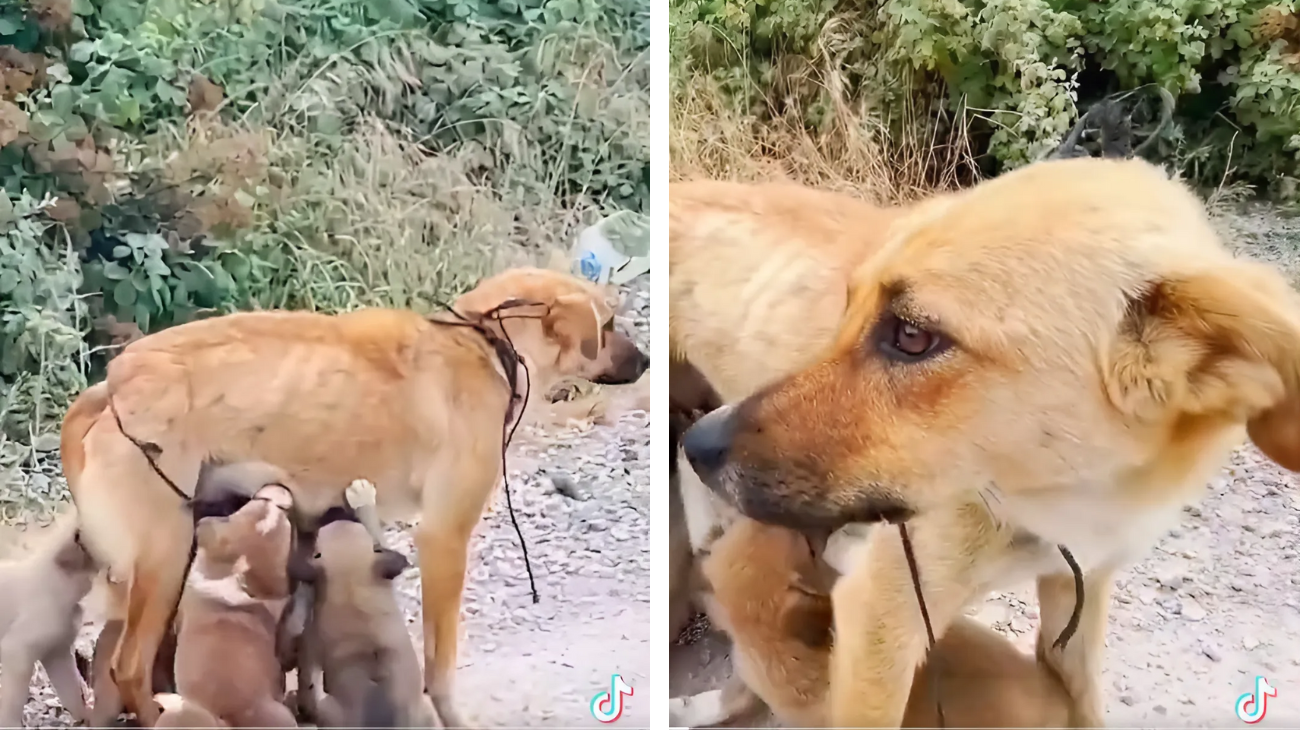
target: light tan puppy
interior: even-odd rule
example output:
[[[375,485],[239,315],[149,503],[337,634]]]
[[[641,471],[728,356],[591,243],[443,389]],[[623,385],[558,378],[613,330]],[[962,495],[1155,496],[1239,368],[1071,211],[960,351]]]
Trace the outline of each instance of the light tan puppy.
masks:
[[[367,718],[386,717],[385,727],[436,727],[433,707],[424,691],[419,662],[406,626],[405,616],[394,595],[392,581],[410,565],[402,554],[376,545],[364,526],[356,522],[340,521],[323,526],[316,537],[316,552],[305,565],[294,565],[295,578],[316,586],[316,605],[303,642],[304,667],[322,667],[324,692],[318,697],[311,696],[304,706],[307,716],[322,727],[370,727]]]
[[[1104,717],[1100,673],[1113,573],[1145,552],[1219,469],[1247,432],[1264,453],[1288,469],[1300,467],[1300,305],[1280,273],[1233,257],[1219,241],[1199,199],[1147,162],[1077,159],[1033,164],[946,199],[899,225],[886,245],[855,273],[849,307],[834,344],[811,366],[701,420],[683,436],[683,449],[707,483],[752,517],[793,527],[907,519],[933,627],[941,635],[972,599],[1007,583],[1037,576],[1042,620],[1038,652],[1057,669],[1075,703],[1074,726],[1100,726]],[[899,727],[917,666],[926,654],[926,635],[897,529],[873,530],[868,549],[833,590],[836,644],[832,657],[829,723],[835,726]],[[1075,593],[1056,544],[1070,548],[1085,571],[1086,600],[1078,633],[1063,651],[1050,646],[1073,610]]]
[[[422,514],[418,536],[425,642],[425,681],[443,723],[452,727],[466,724],[451,695],[469,539],[501,475],[504,422],[518,418],[526,378],[533,399],[541,399],[560,378],[581,378],[604,383],[634,382],[648,366],[648,358],[626,337],[612,331],[613,312],[602,289],[568,275],[536,269],[514,269],[487,279],[455,302],[455,308],[480,327],[457,326],[455,315],[374,309],[333,316],[299,312],[242,313],[183,324],[130,343],[109,365],[107,379],[75,400],[64,423],[62,450],[70,491],[87,520],[83,530],[92,552],[129,581],[125,627],[113,665],[125,701],[147,727],[157,716],[149,685],[152,662],[180,588],[193,526],[186,505],[166,483],[190,495],[204,461],[265,461],[283,467],[300,487],[294,501],[304,514],[319,514],[338,501],[351,479],[367,479],[376,485],[380,515]],[[528,372],[503,355],[505,338],[512,341]],[[500,320],[486,313],[521,301],[535,304],[502,310]]]
[[[201,520],[196,529],[197,551],[179,607],[175,671],[177,694],[231,727],[297,727],[293,713],[284,705],[285,675],[277,654],[276,632],[290,596],[288,565],[293,536],[289,514],[293,498],[285,487],[278,485],[262,488],[250,502],[229,517],[208,517]],[[167,708],[159,721],[174,727],[180,719],[169,717]],[[193,714],[180,705],[174,709],[188,717]]]
[[[76,514],[65,514],[25,557],[0,563],[0,668],[0,727],[22,727],[23,711],[29,696],[31,680],[37,661],[43,666],[62,704],[78,722],[88,719],[84,682],[78,670],[73,645],[82,624],[81,602],[88,593],[99,570],[79,541]]]
[[[708,613],[715,626],[724,629],[733,643],[733,673],[723,688],[672,701],[669,724],[698,728],[735,720],[766,704],[784,725],[799,727],[827,726],[832,612],[829,590],[835,573],[818,559],[811,542],[792,530],[741,518],[712,543],[700,569],[711,591],[707,596]],[[1052,668],[1017,650],[1008,640],[965,616],[957,618],[922,667],[918,669],[901,727],[924,728],[940,727],[932,683],[936,681],[947,727],[984,727],[1069,728],[1071,700]]]

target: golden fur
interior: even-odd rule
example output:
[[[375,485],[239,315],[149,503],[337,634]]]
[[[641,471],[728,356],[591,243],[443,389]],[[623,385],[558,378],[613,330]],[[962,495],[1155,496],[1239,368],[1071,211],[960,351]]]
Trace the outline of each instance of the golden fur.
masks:
[[[422,515],[416,540],[421,571],[426,684],[443,723],[450,726],[467,725],[452,698],[460,604],[470,535],[500,479],[503,420],[518,412],[499,358],[487,338],[467,327],[437,324],[411,311],[369,309],[336,316],[298,312],[242,313],[192,322],[149,335],[128,345],[110,364],[106,381],[83,392],[64,421],[62,451],[72,497],[88,518],[83,529],[89,548],[130,586],[115,608],[116,615],[128,617],[113,663],[125,703],[147,727],[158,714],[150,689],[151,665],[181,586],[193,526],[185,505],[157,476],[131,438],[156,447],[158,467],[181,489],[191,494],[203,462],[266,461],[286,469],[298,486],[294,501],[304,514],[319,514],[337,502],[353,479],[367,479],[376,485],[380,515]],[[565,274],[535,269],[513,269],[487,279],[454,303],[470,319],[512,299],[538,303],[509,311],[503,321],[483,320],[499,336],[507,333],[528,367],[532,398],[540,400],[559,379],[580,378],[609,383],[633,382],[648,368],[648,359],[629,339],[612,331],[613,312],[600,288]],[[456,317],[442,313],[435,319],[455,323]]]
[[[683,448],[707,483],[747,513],[781,524],[826,526],[877,519],[908,520],[934,630],[942,634],[977,595],[1019,579],[1037,578],[1042,622],[1037,654],[1060,674],[1077,710],[1071,724],[1095,728],[1104,722],[1101,663],[1113,573],[1142,554],[1202,491],[1246,433],[1281,466],[1300,467],[1300,304],[1280,274],[1266,266],[1234,258],[1219,241],[1199,199],[1146,162],[1075,159],[1034,164],[939,201],[897,223],[885,244],[854,273],[846,312],[832,344],[812,364],[745,399],[708,415],[683,437]],[[833,590],[837,642],[832,656],[829,722],[835,726],[899,727],[927,643],[897,529],[872,530],[868,548]],[[1063,651],[1050,646],[1072,611],[1075,591],[1055,544],[1069,546],[1084,569],[1087,598],[1079,631]]]

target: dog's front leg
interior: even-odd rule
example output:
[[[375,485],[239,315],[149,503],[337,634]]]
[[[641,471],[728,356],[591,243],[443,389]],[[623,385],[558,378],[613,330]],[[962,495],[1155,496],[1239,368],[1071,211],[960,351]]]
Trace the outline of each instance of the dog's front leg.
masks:
[[[884,525],[870,532],[867,547],[858,554],[849,572],[838,581],[832,592],[835,634],[832,652],[829,717],[832,727],[900,728],[917,668],[927,658],[927,633],[898,528]],[[932,513],[907,523],[925,602],[937,640],[976,591],[974,571],[989,536],[981,533],[979,523],[987,518],[973,508],[945,513]]]
[[[1068,622],[1076,604],[1076,594],[1073,576],[1068,573],[1039,577],[1037,588],[1042,620],[1036,646],[1038,658],[1057,672],[1072,700],[1071,727],[1094,728],[1104,727],[1104,690],[1101,676],[1111,594],[1113,589],[1115,569],[1107,567],[1094,570],[1084,576],[1084,600],[1080,621],[1076,632],[1063,649],[1053,646]]]
[[[33,653],[26,637],[16,636],[11,632],[0,645],[0,656],[3,660],[3,665],[0,670],[3,674],[3,682],[0,682],[0,726],[7,728],[22,728],[24,708],[29,697],[31,679],[35,669],[37,658]]]

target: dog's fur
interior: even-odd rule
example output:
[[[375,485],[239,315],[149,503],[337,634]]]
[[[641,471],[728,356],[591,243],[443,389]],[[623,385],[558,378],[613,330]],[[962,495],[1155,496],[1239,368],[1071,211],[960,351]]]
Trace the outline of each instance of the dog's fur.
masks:
[[[178,632],[175,671],[178,694],[230,727],[297,727],[293,713],[284,705],[285,675],[276,651],[276,631],[291,594],[287,572],[293,537],[288,511],[292,506],[292,496],[286,487],[275,485],[262,488],[255,498],[230,517],[208,517],[200,521],[196,529],[197,549],[178,613]],[[166,717],[171,710],[165,710],[161,721],[175,723]]]
[[[367,717],[382,713],[391,716],[394,727],[436,727],[434,709],[423,689],[420,667],[403,614],[393,592],[392,581],[410,565],[402,554],[375,544],[370,534],[357,522],[337,521],[322,527],[317,536],[315,554],[306,562],[292,566],[296,579],[316,586],[316,600],[313,617],[303,641],[304,667],[319,665],[323,670],[323,694],[299,691],[299,701],[306,717],[322,727],[362,727]]]
[[[1300,304],[1280,273],[1234,257],[1223,247],[1196,196],[1147,162],[1074,159],[1033,164],[944,199],[899,223],[885,245],[855,273],[847,311],[834,342],[818,362],[702,419],[683,438],[683,448],[707,483],[751,516],[786,525],[823,526],[879,519],[908,520],[924,594],[936,632],[943,634],[974,597],[1009,582],[1037,576],[1042,621],[1037,654],[1059,671],[1074,704],[1074,726],[1102,725],[1101,661],[1113,574],[1141,554],[1200,492],[1246,433],[1267,456],[1288,469],[1300,468]],[[836,726],[899,727],[926,641],[898,531],[873,530],[868,549],[833,590],[836,645],[832,657],[829,723]],[[1075,607],[1074,587],[1055,545],[1069,546],[1085,572],[1086,599],[1078,632],[1063,650],[1051,646]]]
[[[78,667],[73,645],[82,623],[81,601],[87,595],[99,570],[79,540],[76,514],[67,513],[50,530],[24,557],[0,563],[0,668],[3,674],[0,690],[0,727],[21,727],[24,707],[29,697],[30,683],[37,661],[43,666],[63,706],[80,722],[88,719],[84,682]]]
[[[93,554],[130,582],[123,615],[130,616],[113,662],[126,704],[149,726],[158,713],[150,690],[152,663],[180,588],[192,526],[187,508],[153,471],[142,450],[154,452],[158,468],[182,490],[192,490],[204,461],[263,460],[284,467],[299,487],[294,500],[303,514],[319,514],[335,503],[351,479],[365,478],[377,485],[380,515],[422,514],[417,541],[422,586],[426,685],[444,725],[466,725],[452,698],[460,604],[470,535],[500,479],[503,420],[520,412],[494,344],[450,314],[434,316],[443,325],[410,311],[371,309],[335,316],[298,312],[243,313],[188,323],[136,340],[109,364],[107,380],[86,390],[72,405],[63,425],[62,453],[70,490],[86,519],[82,531]],[[628,338],[612,331],[613,312],[600,288],[567,275],[535,269],[513,269],[487,279],[454,303],[457,310],[499,336],[508,336],[527,366],[531,397],[541,400],[556,381],[570,377],[608,383],[634,382],[648,367],[648,359]],[[513,299],[539,303],[506,311],[500,322],[482,315]]]
[[[733,675],[721,689],[673,700],[669,724],[696,727],[730,721],[765,703],[786,726],[826,727],[832,612],[829,590],[835,576],[814,552],[811,542],[792,530],[741,518],[712,543],[700,569],[710,590],[706,600],[710,619],[732,639]],[[1071,716],[1070,699],[1053,669],[1014,648],[1007,639],[967,617],[957,618],[922,667],[918,669],[901,727],[928,728],[940,726],[932,683],[937,681],[947,727],[999,727],[1066,728]]]

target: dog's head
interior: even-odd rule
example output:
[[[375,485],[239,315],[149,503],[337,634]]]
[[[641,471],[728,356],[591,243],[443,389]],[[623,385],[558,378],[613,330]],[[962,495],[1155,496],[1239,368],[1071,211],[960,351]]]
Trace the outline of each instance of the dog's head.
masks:
[[[230,516],[214,516],[201,519],[196,528],[197,550],[190,583],[216,599],[235,604],[283,598],[289,595],[288,560],[293,538],[293,530],[289,515],[293,505],[291,492],[281,485],[270,485],[260,489],[250,501]]]
[[[328,585],[366,586],[378,582],[392,581],[410,566],[408,559],[399,552],[376,545],[367,529],[357,521],[337,520],[322,526],[316,536],[315,552],[307,562],[296,564],[292,567],[294,579],[311,583],[323,581]]]
[[[963,500],[1033,497],[1119,497],[1131,504],[1169,500],[1169,492],[1203,484],[1242,436],[1242,423],[1263,452],[1286,468],[1300,468],[1300,305],[1281,276],[1267,267],[1233,258],[1221,245],[1198,198],[1147,162],[1077,159],[1034,164],[957,194],[903,222],[887,245],[855,274],[847,310],[835,342],[817,363],[701,420],[683,436],[684,451],[704,480],[753,518],[799,527],[897,519]]]
[[[455,308],[466,315],[481,315],[511,300],[537,304],[506,309],[500,312],[514,345],[533,367],[542,369],[533,376],[546,383],[568,378],[577,378],[603,384],[621,384],[635,382],[649,366],[649,357],[628,337],[614,329],[614,311],[604,290],[596,285],[567,274],[536,268],[515,268],[486,279],[456,301]]]

